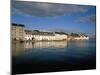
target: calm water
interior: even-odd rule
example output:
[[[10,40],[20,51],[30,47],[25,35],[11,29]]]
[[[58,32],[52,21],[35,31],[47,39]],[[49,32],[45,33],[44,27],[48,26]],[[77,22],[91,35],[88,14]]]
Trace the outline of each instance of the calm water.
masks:
[[[31,43],[33,42],[18,43],[16,42],[12,43],[12,72],[17,74],[20,73],[33,73],[46,72],[63,71],[77,70],[94,69],[96,68],[96,42],[93,40],[90,40],[86,41],[59,41],[43,42],[37,42]]]

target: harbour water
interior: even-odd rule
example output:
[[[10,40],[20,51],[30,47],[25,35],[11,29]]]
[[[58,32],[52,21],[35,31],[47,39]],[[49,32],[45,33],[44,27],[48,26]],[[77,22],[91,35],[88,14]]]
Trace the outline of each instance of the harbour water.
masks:
[[[33,42],[26,42],[22,43],[14,42],[12,44],[12,73],[15,74],[32,73],[48,72],[63,71],[81,70],[94,69],[96,68],[96,41],[94,40],[82,40],[78,41],[79,40],[75,41],[49,41]]]

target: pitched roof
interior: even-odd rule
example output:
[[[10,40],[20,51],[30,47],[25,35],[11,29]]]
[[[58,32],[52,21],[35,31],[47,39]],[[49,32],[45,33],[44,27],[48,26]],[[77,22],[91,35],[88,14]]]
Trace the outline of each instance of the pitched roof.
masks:
[[[62,34],[67,35],[69,35],[67,33],[63,32],[54,32],[57,34],[64,35]]]
[[[51,35],[49,36],[54,36],[53,32],[34,32],[31,34],[36,35],[49,35],[47,36]]]

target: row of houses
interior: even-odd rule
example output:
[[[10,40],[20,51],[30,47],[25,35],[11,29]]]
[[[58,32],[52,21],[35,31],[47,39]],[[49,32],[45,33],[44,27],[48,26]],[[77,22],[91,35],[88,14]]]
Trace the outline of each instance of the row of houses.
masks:
[[[37,30],[31,31],[33,30],[26,30],[24,25],[20,24],[14,24],[13,22],[12,27],[11,34],[12,32],[11,36],[13,40],[29,41],[45,41],[46,40],[50,41],[53,40],[51,41],[56,40],[56,41],[59,40],[64,40],[77,39],[75,40],[84,39],[89,39],[89,37],[84,35],[83,37],[83,35],[79,35],[77,36],[74,34],[72,34],[70,35],[64,32],[45,32]]]
[[[89,40],[89,36],[85,34],[81,33],[71,33],[68,37],[69,40]]]

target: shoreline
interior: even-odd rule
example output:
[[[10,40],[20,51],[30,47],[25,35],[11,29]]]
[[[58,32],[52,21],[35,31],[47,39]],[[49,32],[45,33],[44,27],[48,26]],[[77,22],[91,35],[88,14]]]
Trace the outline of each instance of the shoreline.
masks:
[[[90,40],[95,40],[93,39],[69,39],[65,40],[12,40],[12,42],[21,42],[19,43],[28,42],[54,42],[67,41],[83,41],[87,40],[85,41]]]

